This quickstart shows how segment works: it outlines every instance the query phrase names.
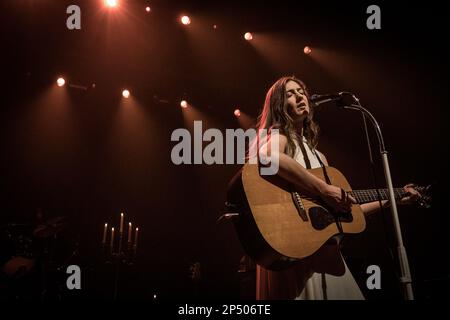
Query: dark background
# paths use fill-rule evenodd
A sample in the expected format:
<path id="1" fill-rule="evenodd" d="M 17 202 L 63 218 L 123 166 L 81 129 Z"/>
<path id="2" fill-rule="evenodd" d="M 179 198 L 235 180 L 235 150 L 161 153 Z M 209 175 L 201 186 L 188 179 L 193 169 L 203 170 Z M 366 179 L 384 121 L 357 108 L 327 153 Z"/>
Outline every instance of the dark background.
<path id="1" fill-rule="evenodd" d="M 112 265 L 104 263 L 100 244 L 104 222 L 117 224 L 121 211 L 140 228 L 138 255 L 134 265 L 122 269 L 119 298 L 152 299 L 155 293 L 162 299 L 195 297 L 205 299 L 246 298 L 237 270 L 243 251 L 230 223 L 216 224 L 216 219 L 224 212 L 225 186 L 239 165 L 173 165 L 170 159 L 172 130 L 187 126 L 178 102 L 185 97 L 197 110 L 196 118 L 204 120 L 204 127 L 240 128 L 232 112 L 236 107 L 253 119 L 259 114 L 267 89 L 280 76 L 294 74 L 305 82 L 313 93 L 348 91 L 355 92 L 380 123 L 388 150 L 394 185 L 401 186 L 412 181 L 422 184 L 433 184 L 434 206 L 427 210 L 412 206 L 399 208 L 405 246 L 408 252 L 416 297 L 420 299 L 442 298 L 449 281 L 447 226 L 449 221 L 443 198 L 447 193 L 447 135 L 448 50 L 444 47 L 447 37 L 445 9 L 437 1 L 417 4 L 398 0 L 395 4 L 380 2 L 382 30 L 368 30 L 366 9 L 372 2 L 326 1 L 253 2 L 123 1 L 115 13 L 105 9 L 101 1 L 21 1 L 2 2 L 1 15 L 2 46 L 1 143 L 2 233 L 10 223 L 37 225 L 36 211 L 41 208 L 46 219 L 65 215 L 70 223 L 50 245 L 55 247 L 54 265 L 79 264 L 82 270 L 83 289 L 76 293 L 55 289 L 49 296 L 111 299 L 113 280 Z M 388 212 L 369 218 L 367 231 L 344 242 L 344 254 L 366 297 L 370 299 L 401 299 L 395 251 L 395 239 L 389 216 Z M 327 106 L 316 114 L 322 129 L 319 150 L 326 153 L 329 163 L 343 171 L 354 189 L 374 187 L 360 114 Z M 366 269 L 369 264 L 378 264 L 382 271 L 382 291 L 365 290 Z M 66 29 L 66 7 L 71 4 L 80 5 L 82 30 Z M 42 290 L 37 269 L 20 286 L 35 288 L 27 297 L 37 298 Z M 200 261 L 202 277 L 198 285 L 189 279 L 189 265 Z M 378 184 L 385 185 L 376 145 L 372 138 Z M 55 80 L 61 74 L 69 84 L 85 86 L 87 90 L 55 86 Z M 193 23 L 186 28 L 177 21 L 182 12 L 190 15 Z M 125 87 L 130 89 L 133 98 L 123 102 L 120 92 Z M 54 288 L 62 276 L 51 269 L 53 277 L 48 286 Z M 254 42 L 244 41 L 243 33 L 253 31 Z M 302 53 L 305 44 L 313 47 L 311 57 Z M 15 285 L 3 277 L 2 291 Z M 151 13 L 144 12 L 145 5 L 151 5 Z M 9 258 L 3 252 L 2 263 Z"/>

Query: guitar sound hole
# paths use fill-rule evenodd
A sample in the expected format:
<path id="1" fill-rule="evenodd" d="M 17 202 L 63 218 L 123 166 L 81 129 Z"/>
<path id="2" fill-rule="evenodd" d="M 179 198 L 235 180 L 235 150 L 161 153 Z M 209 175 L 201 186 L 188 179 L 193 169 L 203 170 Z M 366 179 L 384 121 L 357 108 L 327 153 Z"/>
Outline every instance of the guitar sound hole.
<path id="1" fill-rule="evenodd" d="M 344 213 L 333 213 L 329 211 L 322 207 L 317 206 L 309 209 L 308 213 L 310 217 L 313 228 L 317 230 L 322 230 L 331 224 L 335 223 L 339 217 L 339 221 L 344 222 L 349 222 L 353 221 L 353 217 L 351 211 Z"/>

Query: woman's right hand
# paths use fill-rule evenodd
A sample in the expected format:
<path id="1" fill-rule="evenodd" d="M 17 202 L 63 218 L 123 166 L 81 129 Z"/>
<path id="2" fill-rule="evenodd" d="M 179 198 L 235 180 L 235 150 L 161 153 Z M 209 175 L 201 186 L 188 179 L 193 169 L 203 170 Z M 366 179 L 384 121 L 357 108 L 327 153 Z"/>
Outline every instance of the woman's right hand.
<path id="1" fill-rule="evenodd" d="M 351 210 L 352 204 L 357 203 L 355 199 L 351 196 L 347 194 L 344 190 L 336 186 L 326 184 L 320 196 L 325 202 L 328 205 L 338 212 L 347 212 Z"/>

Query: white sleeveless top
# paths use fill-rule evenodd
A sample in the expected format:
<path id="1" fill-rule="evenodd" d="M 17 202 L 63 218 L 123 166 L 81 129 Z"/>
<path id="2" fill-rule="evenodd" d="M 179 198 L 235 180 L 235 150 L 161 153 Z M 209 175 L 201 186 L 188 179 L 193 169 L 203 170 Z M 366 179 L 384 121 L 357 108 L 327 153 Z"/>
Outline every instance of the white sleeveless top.
<path id="1" fill-rule="evenodd" d="M 317 157 L 317 155 L 319 156 L 322 162 L 323 162 L 323 158 L 321 157 L 320 152 L 311 150 L 312 149 L 308 146 L 307 141 L 305 137 L 303 137 L 303 144 L 305 148 L 312 169 L 316 168 L 321 167 L 321 165 Z M 304 159 L 304 157 L 297 140 L 295 139 L 294 138 L 294 142 L 296 146 L 296 150 L 293 158 L 304 167 L 306 168 L 306 163 Z"/>

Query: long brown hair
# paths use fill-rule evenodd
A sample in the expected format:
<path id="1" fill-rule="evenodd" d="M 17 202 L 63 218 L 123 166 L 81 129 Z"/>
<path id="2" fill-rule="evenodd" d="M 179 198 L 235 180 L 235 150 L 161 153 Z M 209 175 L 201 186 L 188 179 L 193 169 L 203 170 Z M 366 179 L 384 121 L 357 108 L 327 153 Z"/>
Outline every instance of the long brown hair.
<path id="1" fill-rule="evenodd" d="M 280 133 L 287 137 L 287 142 L 286 153 L 293 158 L 296 149 L 294 139 L 302 139 L 298 135 L 292 117 L 289 115 L 286 100 L 286 85 L 288 81 L 293 81 L 299 84 L 306 94 L 310 107 L 309 113 L 303 122 L 303 135 L 306 139 L 309 146 L 313 151 L 317 146 L 318 142 L 319 126 L 313 121 L 313 104 L 310 100 L 310 97 L 305 84 L 300 80 L 293 76 L 288 77 L 283 77 L 276 81 L 268 91 L 265 100 L 262 112 L 258 118 L 257 129 L 266 129 L 270 132 L 271 129 L 279 129 Z"/>

